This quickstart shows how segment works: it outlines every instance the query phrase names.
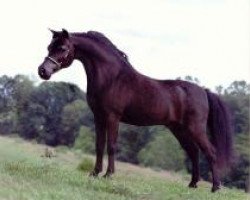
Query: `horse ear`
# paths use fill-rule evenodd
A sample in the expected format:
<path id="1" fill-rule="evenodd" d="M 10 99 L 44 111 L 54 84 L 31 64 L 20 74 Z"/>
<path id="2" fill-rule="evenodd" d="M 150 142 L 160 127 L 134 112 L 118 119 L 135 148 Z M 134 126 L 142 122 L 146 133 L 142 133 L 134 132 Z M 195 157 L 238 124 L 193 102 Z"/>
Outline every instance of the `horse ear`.
<path id="1" fill-rule="evenodd" d="M 53 38 L 55 38 L 59 37 L 60 34 L 58 34 L 60 33 L 51 29 L 48 30 L 53 34 Z"/>
<path id="2" fill-rule="evenodd" d="M 62 29 L 62 34 L 63 38 L 69 38 L 69 34 L 67 30 L 66 29 Z"/>

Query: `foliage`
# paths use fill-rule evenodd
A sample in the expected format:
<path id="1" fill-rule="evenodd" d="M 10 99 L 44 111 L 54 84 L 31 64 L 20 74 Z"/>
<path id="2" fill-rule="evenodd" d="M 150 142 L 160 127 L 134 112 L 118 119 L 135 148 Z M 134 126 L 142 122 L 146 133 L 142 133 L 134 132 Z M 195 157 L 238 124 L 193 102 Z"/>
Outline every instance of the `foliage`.
<path id="1" fill-rule="evenodd" d="M 138 164 L 139 163 L 138 156 L 139 151 L 144 148 L 147 143 L 152 139 L 153 134 L 155 134 L 159 128 L 160 127 L 153 126 L 155 127 L 138 127 L 130 125 L 121 124 L 119 132 L 118 142 L 117 153 L 117 158 L 122 161 Z"/>
<path id="2" fill-rule="evenodd" d="M 78 163 L 77 169 L 84 172 L 91 172 L 89 171 L 93 170 L 94 166 L 93 160 L 91 158 L 85 157 L 84 157 L 79 164 Z"/>
<path id="3" fill-rule="evenodd" d="M 14 81 L 13 79 L 5 75 L 0 78 L 0 134 L 7 134 L 14 133 L 17 121 L 17 120 L 14 96 Z"/>
<path id="4" fill-rule="evenodd" d="M 61 122 L 59 126 L 60 132 L 59 139 L 59 143 L 72 146 L 74 143 L 75 139 L 77 136 L 79 132 L 79 129 L 82 123 L 83 119 L 83 113 L 85 112 L 87 105 L 85 104 L 87 103 L 82 100 L 77 99 L 71 103 L 65 105 L 61 113 Z"/>
<path id="5" fill-rule="evenodd" d="M 234 117 L 235 133 L 238 134 L 240 133 L 247 134 L 249 133 L 249 106 L 250 100 L 249 102 L 250 92 L 250 86 L 244 81 L 234 81 L 229 87 L 225 89 L 223 94 L 221 94 L 222 98 L 224 98 L 228 103 L 229 104 Z"/>
<path id="6" fill-rule="evenodd" d="M 76 149 L 80 149 L 85 153 L 89 153 L 94 154 L 95 150 L 95 142 L 94 138 L 95 136 L 93 132 L 88 127 L 82 126 L 81 126 L 78 137 L 77 138 L 75 142 L 74 147 Z"/>
<path id="7" fill-rule="evenodd" d="M 14 92 L 14 80 L 11 78 L 5 75 L 0 78 L 0 112 L 7 112 L 12 109 L 15 105 L 15 101 L 13 96 Z"/>
<path id="8" fill-rule="evenodd" d="M 31 95 L 31 102 L 40 105 L 44 110 L 43 114 L 45 117 L 45 122 L 43 127 L 44 133 L 39 139 L 43 141 L 47 144 L 55 146 L 61 143 L 66 144 L 72 145 L 72 139 L 68 136 L 69 141 L 65 141 L 65 138 L 59 136 L 62 135 L 60 124 L 62 121 L 62 117 L 64 106 L 71 103 L 76 100 L 83 98 L 84 95 L 78 87 L 74 85 L 60 82 L 59 83 L 53 82 L 45 82 L 37 87 Z M 65 117 L 64 120 L 65 122 Z"/>
<path id="9" fill-rule="evenodd" d="M 0 115 L 0 125 L 1 129 L 0 130 L 0 135 L 11 134 L 11 133 L 15 133 L 15 128 L 17 125 L 17 116 L 15 111 L 10 111 L 12 110 L 5 112 L 1 112 Z"/>
<path id="10" fill-rule="evenodd" d="M 250 185 L 249 180 L 250 176 L 249 171 L 250 173 L 250 154 L 249 150 L 250 140 L 249 135 L 245 134 L 238 134 L 236 138 L 236 148 L 238 155 L 237 159 L 236 157 L 236 162 L 232 169 L 230 173 L 230 176 L 226 176 L 224 180 L 228 186 L 232 187 L 233 186 L 238 187 L 236 188 L 241 188 L 245 189 L 246 192 L 250 192 Z"/>
<path id="11" fill-rule="evenodd" d="M 182 170 L 184 166 L 184 153 L 177 141 L 174 137 L 170 131 L 163 130 L 156 135 L 153 140 L 148 143 L 147 144 L 138 154 L 139 162 L 145 166 L 150 166 L 150 167 L 179 171 L 177 170 Z"/>

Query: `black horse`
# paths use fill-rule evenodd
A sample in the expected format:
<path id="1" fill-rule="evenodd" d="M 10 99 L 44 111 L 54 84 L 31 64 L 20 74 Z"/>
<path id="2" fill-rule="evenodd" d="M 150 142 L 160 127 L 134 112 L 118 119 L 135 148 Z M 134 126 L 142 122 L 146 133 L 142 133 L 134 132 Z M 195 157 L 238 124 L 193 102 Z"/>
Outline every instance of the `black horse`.
<path id="1" fill-rule="evenodd" d="M 102 34 L 98 32 L 90 31 L 86 33 L 68 33 L 64 28 L 61 32 L 52 31 L 53 37 L 51 42 L 48 47 L 48 55 L 39 67 L 38 72 L 41 78 L 48 80 L 52 74 L 62 69 L 70 66 L 74 59 L 76 59 L 83 63 L 87 76 L 87 100 L 90 107 L 94 114 L 94 119 L 96 131 L 96 163 L 91 175 L 96 177 L 102 170 L 103 156 L 105 145 L 107 139 L 108 166 L 105 176 L 110 176 L 114 171 L 114 157 L 118 133 L 119 122 L 142 126 L 149 125 L 164 125 L 169 128 L 192 161 L 192 179 L 188 187 L 196 188 L 200 178 L 199 169 L 199 150 L 201 150 L 205 155 L 211 168 L 213 180 L 212 192 L 220 189 L 220 175 L 221 169 L 229 166 L 232 156 L 232 131 L 229 112 L 224 102 L 215 94 L 194 84 L 185 81 L 177 80 L 156 80 L 143 75 L 137 72 L 131 65 L 125 53 L 121 51 L 108 39 Z M 206 135 L 209 129 L 211 139 Z"/>

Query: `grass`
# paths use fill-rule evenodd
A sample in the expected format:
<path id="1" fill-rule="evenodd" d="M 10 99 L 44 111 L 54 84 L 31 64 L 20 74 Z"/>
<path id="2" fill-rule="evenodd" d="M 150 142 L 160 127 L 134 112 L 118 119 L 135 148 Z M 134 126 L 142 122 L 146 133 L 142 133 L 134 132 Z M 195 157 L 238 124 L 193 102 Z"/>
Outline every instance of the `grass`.
<path id="1" fill-rule="evenodd" d="M 250 199 L 249 196 L 240 190 L 223 188 L 220 192 L 214 194 L 210 193 L 210 189 L 211 185 L 205 182 L 201 182 L 197 190 L 186 188 L 187 182 L 186 177 L 174 173 L 166 172 L 158 172 L 148 169 L 124 163 L 117 162 L 117 173 L 112 179 L 96 178 L 89 178 L 87 172 L 78 170 L 77 167 L 85 160 L 93 159 L 93 157 L 65 150 L 57 149 L 53 149 L 54 156 L 50 158 L 43 156 L 46 147 L 38 144 L 25 142 L 19 139 L 0 137 L 0 199 L 13 200 L 11 199 L 19 200 L 34 199 L 39 200 L 54 199 L 52 200 L 61 199 L 83 200 L 110 199 L 120 200 L 124 199 L 153 200 L 157 199 L 172 200 L 226 200 L 239 200 Z"/>
<path id="2" fill-rule="evenodd" d="M 94 163 L 92 159 L 90 158 L 83 158 L 79 164 L 78 163 L 77 169 L 84 172 L 91 172 L 89 171 L 93 170 L 94 166 Z"/>

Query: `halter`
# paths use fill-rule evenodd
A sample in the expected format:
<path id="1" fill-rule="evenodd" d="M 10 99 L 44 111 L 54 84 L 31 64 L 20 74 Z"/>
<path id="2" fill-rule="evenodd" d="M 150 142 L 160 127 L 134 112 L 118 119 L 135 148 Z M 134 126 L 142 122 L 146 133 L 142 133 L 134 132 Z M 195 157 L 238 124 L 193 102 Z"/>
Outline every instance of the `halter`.
<path id="1" fill-rule="evenodd" d="M 61 63 L 59 62 L 53 58 L 49 56 L 45 57 L 51 61 L 56 64 L 57 68 L 60 69 L 61 67 Z"/>

